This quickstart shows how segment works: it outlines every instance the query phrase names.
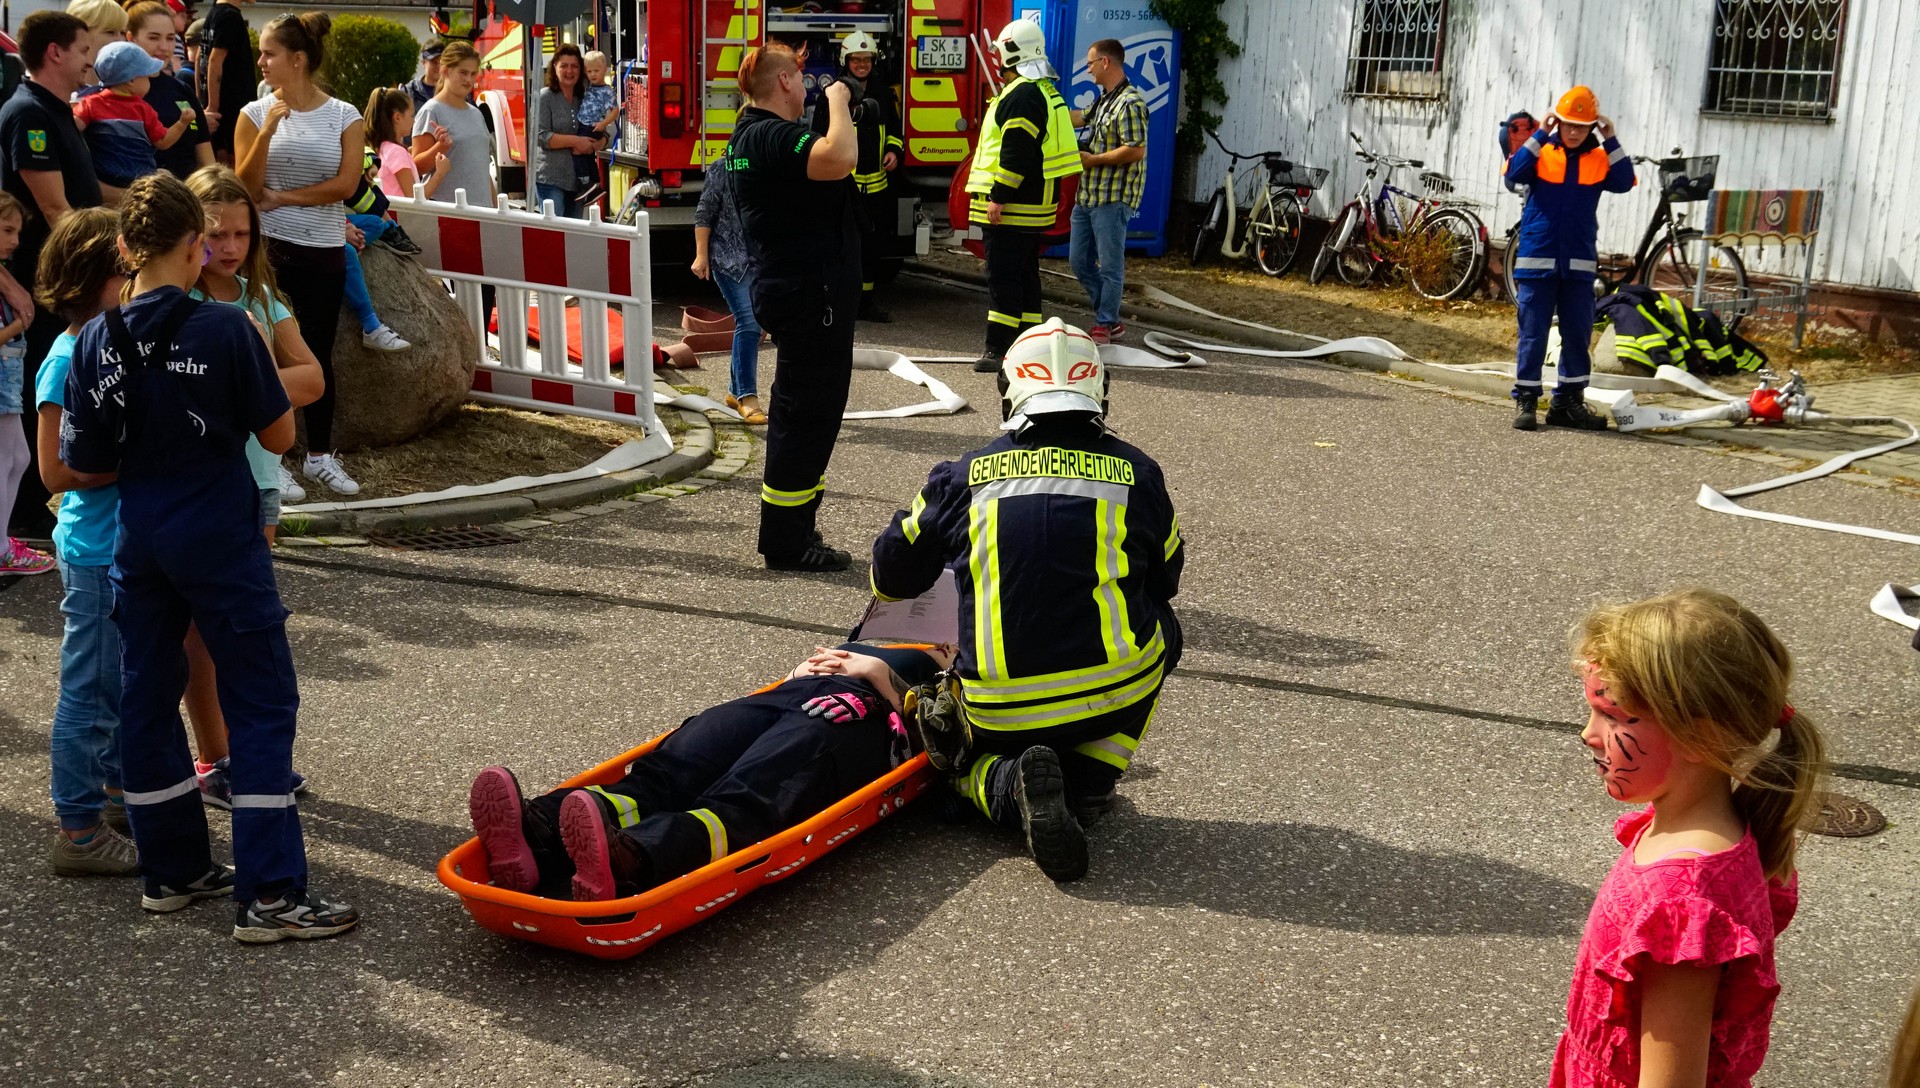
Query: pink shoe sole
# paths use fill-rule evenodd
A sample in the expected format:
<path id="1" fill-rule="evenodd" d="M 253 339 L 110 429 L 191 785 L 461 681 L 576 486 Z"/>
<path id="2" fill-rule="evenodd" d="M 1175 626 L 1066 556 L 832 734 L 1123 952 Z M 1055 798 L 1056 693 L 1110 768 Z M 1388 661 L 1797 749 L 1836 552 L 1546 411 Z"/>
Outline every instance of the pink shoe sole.
<path id="1" fill-rule="evenodd" d="M 470 817 L 477 836 L 488 857 L 488 867 L 494 886 L 518 892 L 532 892 L 538 884 L 538 865 L 522 829 L 522 799 L 516 780 L 507 768 L 496 766 L 484 769 L 475 779 L 470 790 Z"/>
<path id="2" fill-rule="evenodd" d="M 560 815 L 560 830 L 563 843 L 575 866 L 575 873 L 572 879 L 572 898 L 577 901 L 602 901 L 617 898 L 604 819 L 594 799 L 585 792 L 574 792 L 563 800 Z"/>

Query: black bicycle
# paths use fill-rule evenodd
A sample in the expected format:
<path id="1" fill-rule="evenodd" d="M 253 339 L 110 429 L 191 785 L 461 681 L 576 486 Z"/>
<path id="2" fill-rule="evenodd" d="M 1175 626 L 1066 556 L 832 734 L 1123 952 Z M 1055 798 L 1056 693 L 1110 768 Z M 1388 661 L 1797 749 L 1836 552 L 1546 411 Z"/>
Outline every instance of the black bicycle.
<path id="1" fill-rule="evenodd" d="M 1595 280 L 1595 296 L 1605 296 L 1628 284 L 1641 284 L 1691 303 L 1699 273 L 1696 267 L 1703 232 L 1685 225 L 1685 213 L 1676 211 L 1674 205 L 1706 200 L 1716 183 L 1718 156 L 1685 157 L 1677 147 L 1668 158 L 1633 157 L 1634 163 L 1657 166 L 1661 199 L 1628 266 L 1610 275 L 1603 266 Z M 1706 296 L 1711 299 L 1750 298 L 1748 274 L 1737 250 L 1719 245 L 1710 252 L 1705 275 Z M 1509 230 L 1503 258 L 1505 285 L 1510 299 L 1517 299 L 1514 267 L 1517 257 L 1519 233 L 1518 224 Z M 1744 309 L 1722 314 L 1726 329 L 1733 332 L 1745 315 Z"/>

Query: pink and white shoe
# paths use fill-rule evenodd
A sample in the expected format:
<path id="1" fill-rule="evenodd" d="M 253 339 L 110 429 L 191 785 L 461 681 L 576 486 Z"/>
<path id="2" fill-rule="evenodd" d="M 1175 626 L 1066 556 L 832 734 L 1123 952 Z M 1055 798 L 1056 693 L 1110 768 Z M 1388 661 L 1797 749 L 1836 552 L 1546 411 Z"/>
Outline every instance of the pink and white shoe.
<path id="1" fill-rule="evenodd" d="M 9 537 L 4 552 L 0 552 L 0 576 L 9 575 L 24 576 L 48 573 L 55 569 L 56 563 L 52 557 L 29 547 L 18 539 Z"/>
<path id="2" fill-rule="evenodd" d="M 506 767 L 490 766 L 481 771 L 470 788 L 470 816 L 476 835 L 485 851 L 492 884 L 503 889 L 526 893 L 534 891 L 539 881 L 539 869 L 536 857 L 526 838 L 523 824 L 524 804 L 517 780 Z"/>

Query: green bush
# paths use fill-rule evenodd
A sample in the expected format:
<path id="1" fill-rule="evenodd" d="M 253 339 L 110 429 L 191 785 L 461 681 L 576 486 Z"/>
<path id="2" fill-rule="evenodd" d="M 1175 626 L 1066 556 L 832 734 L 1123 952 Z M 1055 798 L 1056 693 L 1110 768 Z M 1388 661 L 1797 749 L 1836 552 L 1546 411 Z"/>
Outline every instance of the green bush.
<path id="1" fill-rule="evenodd" d="M 357 108 L 364 107 L 374 87 L 400 85 L 415 76 L 421 45 L 404 26 L 394 21 L 376 16 L 343 15 L 334 17 L 325 44 L 325 61 L 320 73 L 320 80 L 332 94 Z"/>

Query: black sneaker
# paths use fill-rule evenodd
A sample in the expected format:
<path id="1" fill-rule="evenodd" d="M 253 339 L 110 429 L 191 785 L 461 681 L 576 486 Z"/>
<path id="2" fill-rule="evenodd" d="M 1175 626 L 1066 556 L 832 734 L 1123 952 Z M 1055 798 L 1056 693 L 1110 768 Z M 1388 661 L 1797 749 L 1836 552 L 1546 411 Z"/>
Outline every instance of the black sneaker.
<path id="1" fill-rule="evenodd" d="M 141 905 L 144 910 L 155 913 L 167 913 L 180 910 L 199 900 L 230 895 L 233 891 L 234 871 L 231 866 L 216 864 L 207 874 L 180 888 L 163 885 L 151 878 L 144 879 Z"/>
<path id="2" fill-rule="evenodd" d="M 765 558 L 765 569 L 776 571 L 827 573 L 847 570 L 851 566 L 852 558 L 850 553 L 830 547 L 816 537 L 805 550 L 794 555 L 777 557 L 769 556 Z"/>
<path id="3" fill-rule="evenodd" d="M 1002 357 L 990 351 L 984 351 L 971 368 L 978 373 L 996 373 L 1000 371 L 1003 361 Z"/>
<path id="4" fill-rule="evenodd" d="M 857 312 L 857 320 L 874 323 L 891 323 L 893 319 L 890 312 L 874 303 L 871 299 L 863 296 Z"/>
<path id="5" fill-rule="evenodd" d="M 1515 397 L 1516 413 L 1512 425 L 1515 430 L 1536 431 L 1540 425 L 1537 418 L 1538 397 Z"/>
<path id="6" fill-rule="evenodd" d="M 422 253 L 422 249 L 396 222 L 389 225 L 375 243 L 397 253 L 410 256 Z"/>
<path id="7" fill-rule="evenodd" d="M 1603 431 L 1609 428 L 1605 418 L 1592 412 L 1583 399 L 1556 397 L 1551 403 L 1545 418 L 1546 425 L 1588 431 Z"/>
<path id="8" fill-rule="evenodd" d="M 1020 813 L 1030 852 L 1042 872 L 1054 882 L 1071 882 L 1084 877 L 1088 869 L 1088 854 L 1085 833 L 1066 803 L 1064 778 L 1058 756 L 1050 747 L 1036 746 L 1028 749 L 1018 758 L 1015 768 L 1014 797 Z"/>
<path id="9" fill-rule="evenodd" d="M 237 905 L 233 935 L 235 939 L 244 943 L 271 943 L 286 939 L 320 939 L 335 936 L 358 925 L 357 911 L 348 904 L 328 902 L 320 899 L 307 890 L 286 893 L 273 901 Z"/>

